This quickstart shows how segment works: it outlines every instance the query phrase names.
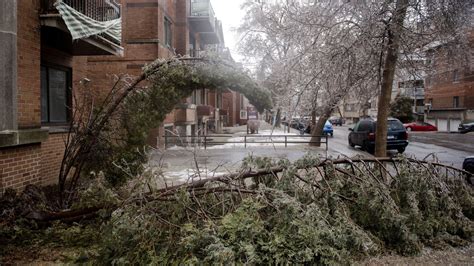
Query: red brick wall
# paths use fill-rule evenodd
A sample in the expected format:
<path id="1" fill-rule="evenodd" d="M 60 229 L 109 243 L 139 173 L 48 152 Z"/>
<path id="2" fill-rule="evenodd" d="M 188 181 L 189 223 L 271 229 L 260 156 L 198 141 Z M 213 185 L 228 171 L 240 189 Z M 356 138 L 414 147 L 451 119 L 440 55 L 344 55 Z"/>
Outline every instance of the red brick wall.
<path id="1" fill-rule="evenodd" d="M 122 5 L 123 18 L 124 22 L 123 29 L 123 35 L 125 40 L 138 39 L 154 39 L 158 38 L 158 9 L 157 0 L 152 1 L 148 0 L 142 0 L 138 1 L 130 0 L 125 0 L 126 3 Z"/>
<path id="2" fill-rule="evenodd" d="M 47 185 L 56 182 L 59 172 L 59 168 L 64 150 L 64 134 L 50 134 L 48 140 L 40 144 L 27 145 L 0 149 L 0 193 L 9 188 L 20 190 L 24 189 L 28 184 L 39 185 Z"/>
<path id="3" fill-rule="evenodd" d="M 3 193 L 5 189 L 10 188 L 21 190 L 27 185 L 30 184 L 41 185 L 40 167 L 41 159 L 41 148 L 39 144 L 35 145 L 21 146 L 16 147 L 0 149 L 0 193 Z"/>
<path id="4" fill-rule="evenodd" d="M 454 54 L 451 50 L 456 49 L 447 45 L 439 47 L 429 52 L 428 57 L 433 61 L 433 72 L 426 78 L 425 102 L 432 100 L 432 109 L 445 108 L 453 108 L 453 97 L 459 96 L 459 108 L 474 109 L 474 70 L 472 66 L 473 62 L 469 61 L 473 57 L 465 56 L 467 61 L 459 60 L 459 55 Z M 474 32 L 472 29 L 466 37 L 469 39 L 468 51 L 474 49 Z M 455 70 L 457 74 L 457 80 L 454 80 Z"/>
<path id="5" fill-rule="evenodd" d="M 18 16 L 17 33 L 17 46 L 18 52 L 17 57 L 18 65 L 17 78 L 18 106 L 18 127 L 23 128 L 40 127 L 40 111 L 40 43 L 39 0 L 30 0 L 28 1 L 17 1 L 17 12 Z"/>
<path id="6" fill-rule="evenodd" d="M 228 111 L 228 125 L 226 126 L 233 126 L 239 122 L 240 109 L 241 108 L 236 105 L 240 103 L 239 101 L 238 94 L 235 92 L 226 92 L 222 94 L 223 96 L 222 109 Z"/>
<path id="7" fill-rule="evenodd" d="M 43 185 L 51 184 L 56 182 L 58 177 L 60 166 L 64 152 L 65 145 L 64 144 L 65 133 L 58 133 L 54 134 L 50 134 L 48 140 L 41 144 L 41 167 L 40 172 L 41 180 Z"/>
<path id="8" fill-rule="evenodd" d="M 446 84 L 442 86 L 437 86 L 427 90 L 425 97 L 427 103 L 432 99 L 432 109 L 441 108 L 453 108 L 453 98 L 458 95 L 459 99 L 459 107 L 470 109 L 474 109 L 474 103 L 472 100 L 474 97 L 474 82 L 468 83 Z"/>

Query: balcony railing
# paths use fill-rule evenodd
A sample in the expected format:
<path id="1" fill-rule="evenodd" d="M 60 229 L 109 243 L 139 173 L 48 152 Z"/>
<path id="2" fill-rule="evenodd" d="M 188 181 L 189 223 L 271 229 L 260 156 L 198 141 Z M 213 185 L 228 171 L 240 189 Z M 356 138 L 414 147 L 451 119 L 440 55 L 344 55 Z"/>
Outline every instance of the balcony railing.
<path id="1" fill-rule="evenodd" d="M 89 17 L 95 20 L 100 21 L 107 21 L 115 19 L 120 18 L 120 5 L 114 0 L 63 0 L 64 3 L 70 6 L 76 10 Z M 57 9 L 53 6 L 56 0 L 42 0 L 42 6 L 43 13 L 57 13 Z"/>
<path id="2" fill-rule="evenodd" d="M 214 116 L 215 111 L 216 111 L 215 107 L 208 105 L 198 105 L 197 108 L 197 113 L 198 117 L 207 116 Z"/>
<path id="3" fill-rule="evenodd" d="M 192 57 L 198 57 L 198 58 L 207 56 L 211 55 L 215 55 L 221 57 L 226 58 L 230 56 L 230 51 L 225 47 L 221 47 L 213 45 L 209 45 L 207 46 L 206 46 L 205 50 L 189 49 L 188 51 L 188 55 Z"/>
<path id="4" fill-rule="evenodd" d="M 191 0 L 190 9 L 190 17 L 206 17 L 214 30 L 215 27 L 215 15 L 214 11 L 210 2 L 210 0 Z"/>

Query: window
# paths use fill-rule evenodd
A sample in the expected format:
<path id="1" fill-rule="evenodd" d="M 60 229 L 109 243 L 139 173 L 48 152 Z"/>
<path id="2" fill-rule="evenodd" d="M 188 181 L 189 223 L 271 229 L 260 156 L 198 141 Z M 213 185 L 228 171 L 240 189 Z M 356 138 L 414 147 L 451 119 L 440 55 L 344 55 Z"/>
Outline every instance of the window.
<path id="1" fill-rule="evenodd" d="M 388 131 L 394 131 L 403 130 L 404 128 L 403 124 L 400 121 L 396 120 L 389 120 L 387 124 L 389 125 L 387 125 L 388 127 Z"/>
<path id="2" fill-rule="evenodd" d="M 453 99 L 453 108 L 458 108 L 459 106 L 459 96 L 454 96 Z"/>
<path id="3" fill-rule="evenodd" d="M 206 93 L 205 89 L 201 89 L 203 90 L 200 90 L 200 95 L 201 93 L 200 100 L 201 98 L 200 104 L 205 105 L 207 104 Z"/>
<path id="4" fill-rule="evenodd" d="M 247 114 L 246 110 L 241 110 L 240 113 L 240 119 L 247 119 Z"/>
<path id="5" fill-rule="evenodd" d="M 422 80 L 415 80 L 414 83 L 414 87 L 419 88 L 425 87 L 424 86 L 424 81 Z"/>
<path id="6" fill-rule="evenodd" d="M 41 123 L 65 123 L 69 121 L 70 117 L 69 111 L 70 99 L 71 98 L 69 89 L 71 82 L 71 74 L 70 70 L 66 68 L 45 66 L 41 66 Z"/>
<path id="7" fill-rule="evenodd" d="M 455 69 L 453 72 L 453 82 L 458 82 L 459 80 L 459 73 L 458 69 Z"/>
<path id="8" fill-rule="evenodd" d="M 368 120 L 363 120 L 365 121 L 361 121 L 358 127 L 357 131 L 360 132 L 370 132 L 372 130 L 372 126 L 373 122 Z"/>
<path id="9" fill-rule="evenodd" d="M 191 98 L 191 103 L 193 104 L 197 104 L 197 94 L 195 89 L 192 93 Z"/>
<path id="10" fill-rule="evenodd" d="M 164 21 L 164 25 L 165 39 L 165 43 L 168 47 L 172 47 L 172 38 L 171 21 L 167 18 L 165 16 Z"/>

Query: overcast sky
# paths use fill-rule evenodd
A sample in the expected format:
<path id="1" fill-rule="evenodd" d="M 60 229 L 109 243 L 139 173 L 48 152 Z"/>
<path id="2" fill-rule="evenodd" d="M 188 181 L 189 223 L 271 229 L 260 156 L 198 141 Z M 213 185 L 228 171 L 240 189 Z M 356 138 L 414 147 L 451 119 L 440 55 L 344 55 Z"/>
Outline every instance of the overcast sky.
<path id="1" fill-rule="evenodd" d="M 217 18 L 222 22 L 225 42 L 226 45 L 230 50 L 235 61 L 242 61 L 240 56 L 238 55 L 237 50 L 238 37 L 233 30 L 239 26 L 244 16 L 244 14 L 240 7 L 244 2 L 246 0 L 211 0 L 211 3 Z"/>

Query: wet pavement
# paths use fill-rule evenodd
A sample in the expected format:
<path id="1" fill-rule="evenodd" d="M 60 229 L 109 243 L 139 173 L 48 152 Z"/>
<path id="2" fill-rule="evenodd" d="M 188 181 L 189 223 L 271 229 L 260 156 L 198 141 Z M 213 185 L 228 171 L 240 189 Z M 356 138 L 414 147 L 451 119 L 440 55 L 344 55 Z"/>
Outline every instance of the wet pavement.
<path id="1" fill-rule="evenodd" d="M 168 185 L 174 183 L 181 183 L 191 177 L 196 178 L 205 178 L 216 175 L 237 171 L 240 167 L 244 158 L 248 156 L 268 156 L 276 160 L 285 158 L 293 161 L 307 154 L 333 158 L 342 157 L 353 157 L 358 156 L 369 157 L 373 156 L 358 148 L 353 148 L 348 145 L 347 138 L 349 133 L 348 126 L 336 126 L 334 130 L 334 137 L 329 137 L 328 151 L 323 147 L 310 147 L 306 144 L 288 144 L 286 148 L 283 143 L 248 144 L 245 148 L 243 143 L 238 144 L 230 143 L 208 147 L 205 151 L 203 148 L 183 147 L 173 147 L 164 151 L 157 150 L 152 155 L 151 166 L 162 166 Z M 434 155 L 440 162 L 458 167 L 461 167 L 464 158 L 470 155 L 474 155 L 474 149 L 470 149 L 474 143 L 471 139 L 474 135 L 466 135 L 442 133 L 424 133 L 412 132 L 410 138 L 410 143 L 406 149 L 405 155 L 414 158 L 432 160 Z M 240 142 L 246 134 L 244 127 L 232 128 L 226 131 L 233 133 L 224 138 L 231 142 Z M 292 136 L 300 134 L 292 128 L 289 134 L 280 129 L 276 129 L 272 135 L 288 134 L 288 140 L 297 138 Z M 271 133 L 271 127 L 267 124 L 262 124 L 259 135 L 267 135 Z M 448 142 L 455 142 L 467 144 L 458 146 Z M 397 152 L 390 152 L 390 156 L 397 156 Z M 252 137 L 247 137 L 248 142 L 252 142 Z"/>
<path id="2" fill-rule="evenodd" d="M 470 153 L 474 156 L 474 131 L 466 134 L 455 133 L 441 132 L 409 132 L 409 139 L 410 141 L 423 143 L 436 145 L 452 149 L 464 151 Z"/>

